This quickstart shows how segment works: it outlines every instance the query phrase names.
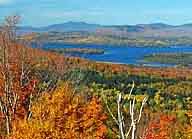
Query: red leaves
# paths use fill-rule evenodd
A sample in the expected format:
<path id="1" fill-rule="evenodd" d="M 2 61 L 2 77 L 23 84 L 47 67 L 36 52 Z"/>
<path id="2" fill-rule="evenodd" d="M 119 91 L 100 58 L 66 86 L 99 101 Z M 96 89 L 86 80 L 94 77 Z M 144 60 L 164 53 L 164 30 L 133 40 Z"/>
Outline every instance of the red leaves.
<path id="1" fill-rule="evenodd" d="M 32 79 L 28 82 L 30 83 L 28 83 L 24 86 L 21 87 L 21 88 L 23 92 L 27 92 L 33 93 L 35 89 L 37 84 L 38 84 L 38 81 L 36 79 Z M 30 93 L 26 93 L 28 94 Z"/>
<path id="2" fill-rule="evenodd" d="M 174 116 L 162 115 L 161 115 L 159 119 L 160 120 L 155 120 L 150 123 L 149 124 L 148 128 L 146 130 L 143 138 L 146 139 L 169 139 L 171 138 L 171 134 L 172 134 L 170 130 L 171 129 L 170 127 L 175 121 L 176 120 Z"/>

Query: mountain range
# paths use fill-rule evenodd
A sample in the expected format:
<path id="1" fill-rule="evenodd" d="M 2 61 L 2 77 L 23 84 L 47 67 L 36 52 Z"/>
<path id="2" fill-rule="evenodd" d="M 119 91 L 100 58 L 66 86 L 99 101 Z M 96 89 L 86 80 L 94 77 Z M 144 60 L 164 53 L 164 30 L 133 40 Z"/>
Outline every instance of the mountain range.
<path id="1" fill-rule="evenodd" d="M 151 38 L 163 38 L 188 37 L 192 38 L 192 24 L 177 25 L 171 25 L 160 23 L 147 24 L 127 25 L 105 25 L 93 24 L 89 24 L 85 22 L 65 22 L 67 23 L 55 24 L 43 27 L 30 27 L 24 26 L 18 27 L 19 33 L 24 33 L 37 32 L 41 33 L 42 32 L 82 32 L 95 33 L 98 35 L 108 35 L 126 37 L 134 38 L 138 37 Z"/>
<path id="2" fill-rule="evenodd" d="M 22 26 L 18 28 L 20 32 L 72 32 L 76 31 L 80 32 L 83 31 L 92 32 L 97 31 L 95 30 L 101 27 L 101 25 L 95 24 L 89 24 L 85 22 L 73 22 L 71 21 L 69 22 L 59 24 L 55 24 L 42 27 L 40 27 Z"/>

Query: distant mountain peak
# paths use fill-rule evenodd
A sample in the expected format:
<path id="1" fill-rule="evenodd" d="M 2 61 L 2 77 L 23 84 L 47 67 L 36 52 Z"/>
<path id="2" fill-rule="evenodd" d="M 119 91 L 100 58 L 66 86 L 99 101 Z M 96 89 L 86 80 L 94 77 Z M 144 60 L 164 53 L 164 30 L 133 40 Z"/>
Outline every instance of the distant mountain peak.
<path id="1" fill-rule="evenodd" d="M 156 29 L 160 29 L 167 28 L 174 27 L 174 26 L 163 23 L 160 22 L 158 23 L 144 24 L 139 24 L 135 26 L 138 26 L 146 28 Z"/>
<path id="2" fill-rule="evenodd" d="M 75 25 L 79 26 L 80 25 L 93 26 L 94 25 L 95 26 L 99 26 L 99 24 L 93 24 L 81 21 L 79 22 L 72 21 L 68 21 L 68 22 L 61 23 L 49 25 L 50 26 L 64 25 Z"/>
<path id="3" fill-rule="evenodd" d="M 130 37 L 146 37 L 148 38 L 156 36 L 161 37 L 186 37 L 191 37 L 192 35 L 192 24 L 187 24 L 181 25 L 175 26 L 177 25 L 169 25 L 164 23 L 158 22 L 160 23 L 143 24 L 131 25 L 112 25 L 106 26 L 108 25 L 90 24 L 91 23 L 81 22 L 80 22 L 71 21 L 62 23 L 58 24 L 55 24 L 44 27 L 35 28 L 31 27 L 21 27 L 19 28 L 21 33 L 24 32 L 24 33 L 31 32 L 82 32 L 95 33 L 103 35 L 112 35 Z"/>
<path id="4" fill-rule="evenodd" d="M 57 24 L 50 25 L 42 28 L 44 29 L 42 30 L 49 31 L 63 32 L 68 31 L 66 32 L 71 31 L 85 31 L 92 32 L 96 30 L 100 25 L 95 24 L 91 24 L 84 22 L 80 22 L 68 21 L 70 22 L 66 22 Z"/>
<path id="5" fill-rule="evenodd" d="M 81 21 L 77 22 L 78 21 L 70 21 L 63 23 L 66 24 L 89 24 L 89 23 Z"/>
<path id="6" fill-rule="evenodd" d="M 190 23 L 181 25 L 182 26 L 188 27 L 192 27 L 192 23 Z"/>

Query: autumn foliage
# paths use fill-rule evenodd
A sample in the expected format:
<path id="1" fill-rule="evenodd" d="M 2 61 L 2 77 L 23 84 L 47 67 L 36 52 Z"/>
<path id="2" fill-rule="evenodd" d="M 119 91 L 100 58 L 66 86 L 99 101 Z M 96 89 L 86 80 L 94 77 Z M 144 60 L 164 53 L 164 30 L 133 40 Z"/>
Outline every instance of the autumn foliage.
<path id="1" fill-rule="evenodd" d="M 115 113 L 116 95 L 120 91 L 126 94 L 126 90 L 130 90 L 129 82 L 136 81 L 137 88 L 132 89 L 138 103 L 135 107 L 139 108 L 141 104 L 140 98 L 146 95 L 150 97 L 146 107 L 149 110 L 142 112 L 147 118 L 143 119 L 143 123 L 135 138 L 143 134 L 143 139 L 175 139 L 176 129 L 182 134 L 178 139 L 191 139 L 192 135 L 192 124 L 186 120 L 186 112 L 191 110 L 191 97 L 190 93 L 191 89 L 192 69 L 182 68 L 162 68 L 136 67 L 121 65 L 101 63 L 73 57 L 66 57 L 62 55 L 42 50 L 43 49 L 29 47 L 31 36 L 26 36 L 25 40 L 16 41 L 16 36 L 11 39 L 6 36 L 6 32 L 0 30 L 0 121 L 0 138 L 21 139 L 95 139 L 116 138 L 119 134 L 116 129 L 117 127 L 112 119 L 107 117 L 105 113 L 107 111 L 99 93 L 104 89 L 109 101 L 109 105 Z M 65 80 L 66 73 L 70 73 L 75 69 L 79 69 L 73 80 Z M 129 114 L 130 103 L 122 103 L 126 113 Z M 178 117 L 166 114 L 171 112 L 176 113 L 180 113 Z M 83 75 L 83 69 L 91 71 L 87 74 Z M 78 82 L 86 82 L 83 87 Z M 13 26 L 9 26 L 8 35 Z M 178 119 L 183 120 L 179 125 Z M 190 113 L 187 117 L 192 117 Z M 129 118 L 126 122 L 129 124 Z M 146 130 L 142 130 L 147 126 Z M 95 83 L 95 90 L 93 88 Z M 123 73 L 121 76 L 119 73 Z M 110 134 L 109 132 L 115 132 Z M 149 107 L 153 110 L 152 112 Z"/>
<path id="2" fill-rule="evenodd" d="M 107 128 L 104 123 L 106 119 L 106 117 L 104 113 L 100 101 L 96 98 L 92 98 L 89 102 L 84 102 L 81 96 L 77 95 L 73 96 L 74 93 L 67 84 L 59 88 L 52 94 L 45 93 L 34 105 L 32 108 L 33 115 L 31 121 L 21 120 L 16 122 L 14 127 L 13 136 L 14 139 L 45 139 L 43 138 L 52 139 L 73 139 L 77 138 L 84 139 L 102 139 L 106 138 Z"/>
<path id="3" fill-rule="evenodd" d="M 175 131 L 173 130 L 174 128 L 170 126 L 173 126 L 176 121 L 175 117 L 174 116 L 162 115 L 158 118 L 160 119 L 156 119 L 149 123 L 148 128 L 146 130 L 143 138 L 146 139 L 172 139 L 172 135 Z"/>

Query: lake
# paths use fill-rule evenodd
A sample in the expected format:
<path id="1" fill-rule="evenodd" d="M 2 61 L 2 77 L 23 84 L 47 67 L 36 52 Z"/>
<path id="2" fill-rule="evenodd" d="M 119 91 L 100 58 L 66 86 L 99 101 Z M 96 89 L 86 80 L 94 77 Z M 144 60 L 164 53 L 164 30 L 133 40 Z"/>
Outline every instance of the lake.
<path id="1" fill-rule="evenodd" d="M 87 45 L 65 44 L 61 43 L 60 43 L 48 43 L 44 44 L 43 48 L 89 48 L 100 49 L 104 50 L 104 54 L 85 54 L 71 55 L 74 56 L 81 57 L 87 59 L 102 62 L 107 62 L 124 64 L 139 65 L 149 66 L 154 67 L 169 67 L 176 66 L 173 64 L 169 64 L 151 63 L 147 63 L 143 62 L 143 59 L 145 55 L 155 54 L 160 53 L 175 53 L 192 52 L 192 46 L 180 46 L 160 47 L 133 47 L 123 46 L 103 45 L 91 45 L 93 44 Z"/>

